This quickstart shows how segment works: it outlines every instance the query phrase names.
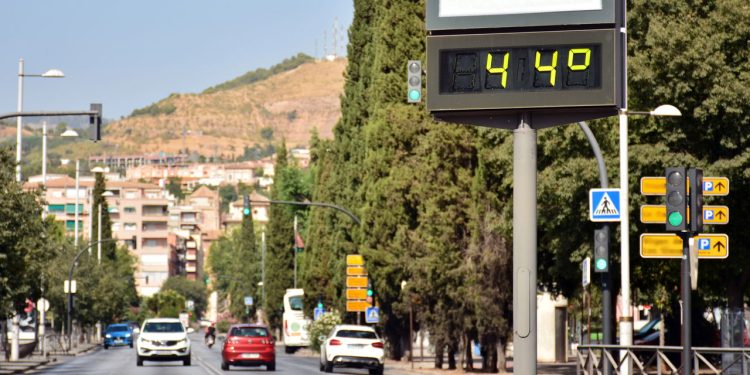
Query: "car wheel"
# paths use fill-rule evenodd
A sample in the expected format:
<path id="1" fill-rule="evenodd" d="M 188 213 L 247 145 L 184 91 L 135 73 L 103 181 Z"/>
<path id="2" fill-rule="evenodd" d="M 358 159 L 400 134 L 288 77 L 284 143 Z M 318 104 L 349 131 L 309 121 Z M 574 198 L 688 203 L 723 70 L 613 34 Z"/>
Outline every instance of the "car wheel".
<path id="1" fill-rule="evenodd" d="M 271 362 L 266 365 L 266 370 L 269 371 L 275 371 L 276 367 L 276 365 L 275 361 Z"/>
<path id="2" fill-rule="evenodd" d="M 369 372 L 370 375 L 383 375 L 384 371 L 384 367 L 383 365 L 379 365 L 378 367 L 374 369 L 370 369 Z"/>
<path id="3" fill-rule="evenodd" d="M 106 350 L 108 350 L 109 346 L 108 345 L 104 345 L 103 348 Z"/>
<path id="4" fill-rule="evenodd" d="M 189 354 L 183 361 L 183 366 L 190 366 L 191 364 L 191 358 Z"/>
<path id="5" fill-rule="evenodd" d="M 295 348 L 293 347 L 285 346 L 285 353 L 288 354 L 293 354 L 295 352 Z"/>
<path id="6" fill-rule="evenodd" d="M 129 345 L 130 348 L 133 348 L 134 346 L 135 345 L 131 342 Z"/>
<path id="7" fill-rule="evenodd" d="M 333 363 L 330 361 L 326 361 L 325 367 L 324 370 L 325 372 L 329 373 L 333 372 Z"/>
<path id="8" fill-rule="evenodd" d="M 141 356 L 137 356 L 137 366 L 143 366 L 143 358 Z"/>
<path id="9" fill-rule="evenodd" d="M 229 370 L 229 364 L 226 362 L 222 361 L 221 365 L 221 369 L 225 371 Z"/>
<path id="10" fill-rule="evenodd" d="M 321 361 L 319 364 L 319 369 L 322 373 L 324 371 L 325 367 L 323 363 Z"/>

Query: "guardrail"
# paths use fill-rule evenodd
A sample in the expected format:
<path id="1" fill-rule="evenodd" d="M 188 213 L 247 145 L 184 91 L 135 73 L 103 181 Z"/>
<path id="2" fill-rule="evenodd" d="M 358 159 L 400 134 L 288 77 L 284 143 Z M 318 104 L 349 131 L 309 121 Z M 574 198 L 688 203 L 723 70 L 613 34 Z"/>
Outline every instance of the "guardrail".
<path id="1" fill-rule="evenodd" d="M 608 345 L 579 345 L 576 354 L 577 369 L 576 373 L 580 375 L 597 375 L 605 373 L 605 367 L 609 366 L 609 374 L 624 375 L 620 370 L 620 365 L 627 360 L 632 360 L 632 374 L 652 375 L 673 374 L 683 374 L 679 363 L 682 346 L 630 346 Z M 693 374 L 735 374 L 750 375 L 750 348 L 693 347 L 691 351 L 691 357 L 693 361 Z M 624 356 L 620 357 L 620 352 L 624 352 Z"/>

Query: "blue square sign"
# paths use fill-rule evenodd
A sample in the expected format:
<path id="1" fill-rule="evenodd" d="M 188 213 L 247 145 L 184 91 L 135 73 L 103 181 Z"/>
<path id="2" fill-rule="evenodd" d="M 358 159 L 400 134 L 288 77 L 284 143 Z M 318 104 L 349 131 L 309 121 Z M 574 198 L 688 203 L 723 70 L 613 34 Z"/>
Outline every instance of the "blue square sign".
<path id="1" fill-rule="evenodd" d="M 711 242 L 709 238 L 699 238 L 698 241 L 698 250 L 711 250 Z"/>
<path id="2" fill-rule="evenodd" d="M 620 199 L 620 189 L 591 189 L 589 196 L 589 205 L 590 209 L 589 214 L 590 220 L 594 222 L 618 222 L 621 220 Z"/>

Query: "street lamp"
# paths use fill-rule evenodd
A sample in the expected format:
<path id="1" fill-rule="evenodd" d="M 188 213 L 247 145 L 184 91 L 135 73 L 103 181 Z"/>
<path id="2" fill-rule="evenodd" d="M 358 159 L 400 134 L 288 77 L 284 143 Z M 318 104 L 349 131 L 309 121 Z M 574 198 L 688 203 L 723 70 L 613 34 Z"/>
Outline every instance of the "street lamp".
<path id="1" fill-rule="evenodd" d="M 409 358 L 411 365 L 412 371 L 414 367 L 413 350 L 413 302 L 411 298 L 409 298 L 409 305 L 410 309 L 409 314 Z M 405 292 L 406 287 L 408 281 L 402 280 L 400 285 L 402 290 L 400 291 Z"/>
<path id="2" fill-rule="evenodd" d="M 47 128 L 47 122 L 43 120 L 43 139 L 42 146 L 43 144 L 42 175 L 42 186 L 46 188 L 47 176 L 47 137 L 48 133 Z M 60 135 L 67 138 L 78 137 L 78 133 L 74 130 L 68 129 Z M 42 212 L 42 218 L 45 219 L 47 214 L 47 209 L 46 205 Z"/>
<path id="3" fill-rule="evenodd" d="M 622 304 L 622 316 L 619 323 L 620 339 L 620 345 L 629 346 L 633 344 L 633 318 L 631 314 L 629 232 L 629 188 L 628 165 L 628 115 L 670 116 L 681 116 L 681 112 L 675 107 L 671 105 L 661 105 L 651 111 L 644 112 L 630 111 L 625 108 L 620 111 L 619 118 L 619 133 L 620 171 L 620 209 L 622 213 L 620 229 L 621 235 L 621 282 Z M 623 364 L 624 373 L 629 373 L 631 363 L 627 359 Z M 621 357 L 626 354 L 621 352 Z"/>
<path id="4" fill-rule="evenodd" d="M 55 69 L 51 69 L 42 74 L 28 74 L 24 73 L 24 61 L 21 57 L 19 60 L 18 86 L 17 110 L 20 114 L 23 110 L 23 81 L 24 77 L 58 78 L 63 78 L 64 76 L 62 71 Z M 16 170 L 16 180 L 20 183 L 22 178 L 21 171 L 22 145 L 22 131 L 23 121 L 20 115 L 17 119 L 17 137 Z"/>

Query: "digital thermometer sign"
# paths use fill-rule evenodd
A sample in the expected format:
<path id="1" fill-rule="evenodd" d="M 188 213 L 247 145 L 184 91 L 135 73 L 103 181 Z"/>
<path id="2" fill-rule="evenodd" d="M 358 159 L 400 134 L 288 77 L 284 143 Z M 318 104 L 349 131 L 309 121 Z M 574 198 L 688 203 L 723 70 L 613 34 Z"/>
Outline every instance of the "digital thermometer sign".
<path id="1" fill-rule="evenodd" d="M 592 118 L 616 114 L 620 96 L 614 30 L 608 29 L 532 32 L 515 32 L 429 36 L 427 42 L 427 74 L 430 79 L 427 86 L 427 108 L 436 118 L 446 119 L 451 116 L 476 115 L 481 118 L 495 116 L 487 121 L 497 121 L 497 116 L 505 115 L 515 123 L 514 114 L 525 112 L 550 115 L 556 119 L 552 122 L 568 121 L 582 115 Z M 565 110 L 574 117 L 560 116 Z M 543 119 L 536 124 L 547 126 Z M 476 122 L 469 118 L 462 121 Z"/>

